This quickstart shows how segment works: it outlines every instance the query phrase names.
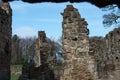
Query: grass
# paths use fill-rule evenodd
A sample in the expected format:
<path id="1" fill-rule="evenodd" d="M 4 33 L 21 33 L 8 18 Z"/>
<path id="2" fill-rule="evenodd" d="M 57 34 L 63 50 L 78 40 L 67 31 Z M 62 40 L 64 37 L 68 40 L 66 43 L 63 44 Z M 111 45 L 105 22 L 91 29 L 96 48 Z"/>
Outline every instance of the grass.
<path id="1" fill-rule="evenodd" d="M 21 74 L 17 73 L 13 71 L 12 73 L 11 71 L 11 79 L 9 80 L 18 80 L 18 79 Z M 20 64 L 11 64 L 11 68 L 22 69 L 22 65 Z"/>
<path id="2" fill-rule="evenodd" d="M 18 80 L 18 79 L 20 75 L 21 74 L 11 74 L 11 80 Z"/>
<path id="3" fill-rule="evenodd" d="M 11 68 L 12 67 L 22 68 L 22 65 L 20 64 L 11 64 Z"/>

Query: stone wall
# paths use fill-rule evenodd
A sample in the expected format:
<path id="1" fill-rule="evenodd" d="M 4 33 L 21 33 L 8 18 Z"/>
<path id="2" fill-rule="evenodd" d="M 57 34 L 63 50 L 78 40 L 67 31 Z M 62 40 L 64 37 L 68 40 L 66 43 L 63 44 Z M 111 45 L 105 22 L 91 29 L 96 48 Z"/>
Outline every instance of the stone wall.
<path id="1" fill-rule="evenodd" d="M 90 44 L 90 48 L 89 51 L 90 49 L 89 54 L 93 56 L 95 60 L 96 67 L 98 78 L 102 78 L 103 76 L 107 74 L 105 68 L 104 69 L 106 62 L 106 54 L 105 56 L 106 50 L 105 52 L 106 48 L 105 42 L 103 37 L 90 37 L 89 40 Z"/>
<path id="2" fill-rule="evenodd" d="M 25 79 L 33 80 L 31 79 L 38 80 L 119 80 L 120 78 L 119 73 L 120 75 L 120 28 L 116 28 L 112 31 L 107 34 L 104 38 L 102 37 L 88 37 L 89 31 L 87 28 L 87 23 L 83 17 L 82 19 L 78 11 L 78 10 L 71 5 L 67 5 L 67 6 L 62 14 L 63 18 L 62 27 L 63 28 L 62 35 L 63 53 L 64 61 L 62 65 L 60 66 L 54 65 L 54 67 L 52 68 L 50 67 L 51 63 L 54 63 L 54 60 L 50 59 L 50 56 L 51 48 L 47 40 L 47 39 L 46 35 L 44 31 L 39 31 L 38 34 L 38 38 L 36 42 L 34 44 L 34 50 L 33 50 L 29 52 L 35 51 L 36 58 L 36 62 L 35 65 L 27 64 L 23 67 L 23 71 L 22 72 L 23 78 L 20 78 L 20 80 L 27 80 Z"/>
<path id="3" fill-rule="evenodd" d="M 106 56 L 107 54 L 107 65 L 111 64 L 115 65 L 115 70 L 120 70 L 120 28 L 115 28 L 115 29 L 107 34 L 105 38 L 107 51 Z"/>
<path id="4" fill-rule="evenodd" d="M 90 54 L 94 56 L 96 67 L 97 65 L 96 69 L 97 67 L 98 78 L 102 80 L 104 79 L 107 80 L 119 80 L 120 78 L 119 73 L 120 75 L 120 28 L 115 28 L 115 29 L 107 34 L 104 38 L 98 37 L 93 37 L 89 39 L 90 43 Z"/>
<path id="5" fill-rule="evenodd" d="M 11 26 L 12 20 L 12 11 L 10 7 L 9 3 L 0 2 L 0 80 L 10 80 L 10 65 L 11 51 L 11 36 L 12 30 Z"/>
<path id="6" fill-rule="evenodd" d="M 36 43 L 36 48 L 35 52 L 36 50 L 36 55 L 40 57 L 37 58 L 37 66 L 41 66 L 39 65 L 47 63 L 48 57 L 50 53 L 50 45 L 48 44 L 46 35 L 44 31 L 39 31 L 38 34 L 38 39 Z"/>
<path id="7" fill-rule="evenodd" d="M 119 28 L 115 28 L 114 30 L 110 32 L 105 36 L 106 48 L 106 54 L 105 54 L 107 58 L 106 59 L 106 63 L 105 68 L 107 72 L 108 78 L 110 80 L 111 79 L 115 80 L 119 80 L 120 78 L 120 74 L 119 76 L 120 72 L 120 26 Z"/>
<path id="8" fill-rule="evenodd" d="M 30 63 L 26 64 L 25 63 L 22 70 L 22 74 L 20 78 L 18 79 L 21 80 L 28 80 L 26 79 L 33 80 L 56 80 L 55 78 L 53 69 L 50 67 L 50 63 L 51 65 L 49 58 L 50 60 L 49 56 L 50 58 L 49 54 L 50 56 L 50 49 L 51 49 L 49 44 L 47 40 L 46 33 L 43 31 L 39 31 L 38 34 L 38 38 L 35 43 L 31 46 L 32 50 L 32 52 L 30 49 L 30 55 L 33 54 L 34 54 L 34 59 L 33 61 L 33 57 Z"/>
<path id="9" fill-rule="evenodd" d="M 62 12 L 63 20 L 62 24 L 63 32 L 62 31 L 63 35 L 62 37 L 63 43 L 63 55 L 65 60 L 63 66 L 64 64 L 63 69 L 64 69 L 63 71 L 63 75 L 61 76 L 61 80 L 95 80 L 96 73 L 95 72 L 94 60 L 92 58 L 88 53 L 89 53 L 89 41 L 88 37 L 89 31 L 87 28 L 87 23 L 83 17 L 82 19 L 78 11 L 78 10 L 71 5 L 67 5 L 66 9 L 65 7 L 63 14 Z"/>

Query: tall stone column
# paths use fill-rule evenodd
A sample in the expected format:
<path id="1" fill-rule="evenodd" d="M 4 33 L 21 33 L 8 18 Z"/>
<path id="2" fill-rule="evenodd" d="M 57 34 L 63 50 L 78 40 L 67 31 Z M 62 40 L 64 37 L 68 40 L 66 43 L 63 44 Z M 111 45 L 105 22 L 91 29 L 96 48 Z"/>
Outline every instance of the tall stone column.
<path id="1" fill-rule="evenodd" d="M 10 80 L 10 65 L 11 51 L 11 36 L 12 30 L 11 26 L 12 20 L 12 11 L 10 7 L 9 3 L 0 2 L 0 80 Z"/>
<path id="2" fill-rule="evenodd" d="M 39 31 L 38 34 L 38 39 L 35 45 L 36 46 L 35 51 L 36 49 L 36 55 L 37 59 L 36 63 L 37 61 L 36 67 L 40 67 L 38 66 L 43 65 L 47 63 L 48 58 L 50 51 L 50 47 L 47 41 L 46 33 L 43 31 Z"/>
<path id="3" fill-rule="evenodd" d="M 94 61 L 88 53 L 89 51 L 89 42 L 88 38 L 89 30 L 87 28 L 87 23 L 84 19 L 83 17 L 82 19 L 78 11 L 78 10 L 71 5 L 67 5 L 66 9 L 65 7 L 63 14 L 62 12 L 63 20 L 62 24 L 63 32 L 62 30 L 63 35 L 62 33 L 63 47 L 63 55 L 65 60 L 63 64 L 63 72 L 61 78 L 61 80 L 95 80 L 95 72 Z"/>

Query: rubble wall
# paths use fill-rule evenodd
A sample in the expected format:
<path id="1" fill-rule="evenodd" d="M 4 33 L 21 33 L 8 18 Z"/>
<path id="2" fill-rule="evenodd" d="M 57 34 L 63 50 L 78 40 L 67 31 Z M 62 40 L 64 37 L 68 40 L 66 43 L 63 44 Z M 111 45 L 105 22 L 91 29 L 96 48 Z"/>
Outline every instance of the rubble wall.
<path id="1" fill-rule="evenodd" d="M 95 77 L 96 73 L 95 75 L 94 61 L 90 55 L 88 54 L 89 52 L 89 37 L 88 39 L 89 30 L 87 28 L 87 23 L 83 17 L 82 19 L 78 11 L 78 10 L 71 5 L 67 5 L 66 9 L 65 7 L 63 14 L 62 12 L 63 19 L 62 26 L 63 30 L 62 34 L 63 46 L 63 55 L 65 60 L 63 64 L 63 69 L 64 67 L 63 74 L 61 77 L 61 80 L 95 80 Z"/>
<path id="2" fill-rule="evenodd" d="M 0 80 L 10 80 L 10 65 L 11 51 L 11 36 L 12 30 L 11 26 L 12 20 L 12 11 L 10 7 L 9 3 L 0 2 Z"/>

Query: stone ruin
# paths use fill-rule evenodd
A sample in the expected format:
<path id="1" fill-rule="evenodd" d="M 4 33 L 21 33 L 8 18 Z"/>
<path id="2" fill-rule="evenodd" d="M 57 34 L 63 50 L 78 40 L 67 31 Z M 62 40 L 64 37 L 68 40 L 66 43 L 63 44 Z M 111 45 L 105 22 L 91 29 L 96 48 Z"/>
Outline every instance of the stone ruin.
<path id="1" fill-rule="evenodd" d="M 41 65 L 41 64 L 45 64 L 49 62 L 48 61 L 47 62 L 50 51 L 50 45 L 48 44 L 46 35 L 44 31 L 39 31 L 38 34 L 38 40 L 37 40 L 35 45 L 35 49 L 36 53 L 35 51 L 36 55 L 37 59 L 36 57 L 37 61 L 36 64 L 37 62 L 36 67 L 37 67 Z"/>
<path id="2" fill-rule="evenodd" d="M 120 28 L 115 28 L 115 29 L 107 34 L 104 38 L 98 37 L 93 37 L 89 39 L 90 43 L 90 53 L 93 57 L 94 55 L 95 61 L 95 63 L 97 67 L 98 79 L 113 80 L 119 80 L 120 78 L 120 74 L 119 76 L 120 72 Z"/>
<path id="3" fill-rule="evenodd" d="M 94 63 L 94 59 L 89 54 L 89 39 L 88 37 L 89 31 L 87 28 L 87 23 L 84 19 L 83 17 L 82 19 L 78 11 L 78 10 L 71 5 L 67 5 L 67 7 L 64 11 L 64 13 L 62 13 L 63 17 L 62 28 L 63 26 L 63 38 L 62 36 L 63 42 L 63 55 L 65 60 L 61 67 L 57 66 L 54 65 L 54 68 L 51 68 L 51 63 L 54 63 L 54 60 L 50 60 L 49 56 L 50 54 L 50 47 L 47 41 L 46 35 L 44 31 L 39 31 L 38 33 L 38 37 L 37 41 L 33 44 L 35 52 L 35 55 L 36 61 L 34 66 L 28 65 L 27 65 L 23 67 L 22 76 L 19 80 L 24 80 L 28 79 L 33 80 L 31 79 L 40 80 L 95 80 L 96 78 L 95 68 Z"/>
<path id="4" fill-rule="evenodd" d="M 67 9 L 66 7 L 63 14 L 62 12 L 63 18 L 62 26 L 63 30 L 62 40 L 63 42 L 63 54 L 65 61 L 63 65 L 63 72 L 60 80 L 97 80 L 95 79 L 104 80 L 119 80 L 120 78 L 120 28 L 116 28 L 112 31 L 107 34 L 104 38 L 100 37 L 88 37 L 89 31 L 87 28 L 87 22 L 83 19 L 85 18 L 81 18 L 80 13 L 79 15 L 78 10 L 71 5 L 67 5 Z"/>
<path id="5" fill-rule="evenodd" d="M 12 11 L 9 4 L 10 3 L 0 2 L 0 80 L 10 80 L 10 65 L 11 51 L 11 39 L 12 29 L 11 25 L 12 21 Z"/>
<path id="6" fill-rule="evenodd" d="M 35 52 L 32 51 L 33 53 L 30 52 L 30 55 L 34 53 L 35 54 L 34 59 L 32 59 L 30 60 L 30 64 L 26 64 L 23 66 L 21 78 L 20 76 L 19 80 L 29 80 L 27 79 L 32 80 L 56 80 L 54 76 L 54 72 L 49 65 L 50 65 L 49 59 L 50 51 L 50 47 L 48 43 L 46 35 L 44 31 L 39 31 L 38 34 L 38 38 L 34 44 L 32 45 L 34 48 L 34 50 Z"/>
<path id="7" fill-rule="evenodd" d="M 63 68 L 63 75 L 62 75 L 60 80 L 95 80 L 96 76 L 94 63 L 94 59 L 92 59 L 92 57 L 88 54 L 89 52 L 89 37 L 88 39 L 89 30 L 87 28 L 87 23 L 83 17 L 82 19 L 78 11 L 78 10 L 71 5 L 66 5 L 68 6 L 64 9 L 64 13 L 62 13 L 63 19 L 62 26 L 63 30 L 62 34 L 63 33 L 62 39 L 63 41 L 63 55 L 65 60 L 63 64 L 64 65 Z"/>
<path id="8" fill-rule="evenodd" d="M 99 37 L 92 37 L 90 38 L 89 39 L 90 47 L 89 51 L 90 49 L 89 54 L 89 55 L 93 56 L 95 60 L 95 62 L 97 73 L 98 78 L 102 77 L 101 76 L 106 74 L 105 69 L 103 67 L 104 61 L 103 61 L 105 57 L 103 53 L 105 51 L 103 50 L 105 47 L 104 48 L 105 44 L 103 40 L 103 38 Z"/>
<path id="9" fill-rule="evenodd" d="M 21 80 L 27 80 L 25 79 L 33 80 L 31 79 L 38 80 L 119 80 L 120 78 L 119 74 L 120 74 L 120 49 L 120 28 L 116 28 L 116 29 L 108 33 L 105 37 L 106 38 L 98 37 L 88 37 L 89 31 L 87 28 L 87 23 L 83 17 L 82 19 L 78 11 L 78 10 L 71 5 L 66 5 L 68 6 L 64 9 L 64 13 L 62 13 L 63 18 L 62 27 L 63 28 L 62 35 L 63 53 L 64 61 L 61 67 L 54 65 L 54 68 L 50 68 L 51 65 L 49 64 L 54 63 L 54 60 L 49 61 L 50 59 L 49 60 L 50 47 L 46 39 L 46 35 L 44 31 L 39 31 L 38 35 L 39 35 L 37 40 L 34 45 L 36 57 L 36 63 L 34 67 L 32 65 L 32 67 L 27 65 L 27 67 L 23 67 L 23 76 L 24 78 L 20 79 Z M 24 76 L 28 76 L 26 77 L 24 77 Z"/>
<path id="10" fill-rule="evenodd" d="M 107 56 L 106 57 L 105 60 L 106 58 L 105 62 L 106 60 L 105 68 L 107 72 L 108 77 L 110 77 L 109 80 L 111 79 L 111 78 L 115 80 L 119 80 L 120 78 L 120 27 L 118 28 L 116 28 L 112 31 L 108 33 L 105 37 L 106 49 L 105 47 L 106 51 L 105 49 L 105 54 L 103 54 Z"/>
<path id="11" fill-rule="evenodd" d="M 50 49 L 51 49 L 49 44 L 48 43 L 45 32 L 43 31 L 39 31 L 38 34 L 38 38 L 34 44 L 33 45 L 34 49 L 29 52 L 36 54 L 35 58 L 36 62 L 32 60 L 30 60 L 36 63 L 32 64 L 28 64 L 24 65 L 22 70 L 22 74 L 19 80 L 69 80 L 119 80 L 120 78 L 119 73 L 120 75 L 120 28 L 116 28 L 112 31 L 107 34 L 104 38 L 98 37 L 88 37 L 89 31 L 87 28 L 87 23 L 83 17 L 82 19 L 78 11 L 78 10 L 71 5 L 67 5 L 67 6 L 62 14 L 63 18 L 62 26 L 63 30 L 62 40 L 63 46 L 63 52 L 64 62 L 59 70 L 56 69 L 60 68 L 55 66 L 53 67 L 50 65 L 55 63 L 55 61 L 49 57 Z M 11 48 L 11 36 L 12 30 L 11 26 L 12 20 L 12 11 L 10 7 L 9 3 L 0 2 L 0 7 L 0 80 L 10 80 L 10 68 Z M 57 73 L 55 72 L 60 73 L 60 74 L 55 74 Z M 57 79 L 55 76 L 57 75 Z"/>

